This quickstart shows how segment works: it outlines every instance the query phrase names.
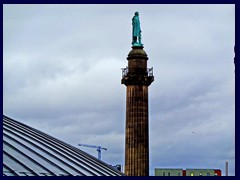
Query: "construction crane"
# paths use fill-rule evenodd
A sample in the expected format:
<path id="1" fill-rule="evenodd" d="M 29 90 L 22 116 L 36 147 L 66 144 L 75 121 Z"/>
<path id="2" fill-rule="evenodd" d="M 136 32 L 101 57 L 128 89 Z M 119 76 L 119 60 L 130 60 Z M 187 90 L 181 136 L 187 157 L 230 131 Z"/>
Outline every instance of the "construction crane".
<path id="1" fill-rule="evenodd" d="M 102 160 L 101 159 L 101 150 L 104 149 L 102 150 L 107 150 L 107 148 L 102 148 L 104 147 L 94 145 L 82 144 L 78 144 L 79 146 L 83 146 L 91 148 L 96 148 L 98 152 L 98 159 Z"/>

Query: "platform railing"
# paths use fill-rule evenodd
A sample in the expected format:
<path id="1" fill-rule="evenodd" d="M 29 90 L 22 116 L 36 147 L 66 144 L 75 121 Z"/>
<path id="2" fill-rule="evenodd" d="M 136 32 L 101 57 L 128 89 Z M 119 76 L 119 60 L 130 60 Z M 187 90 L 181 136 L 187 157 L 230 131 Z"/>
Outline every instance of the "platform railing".
<path id="1" fill-rule="evenodd" d="M 150 77 L 153 76 L 153 67 L 149 68 L 135 68 L 130 70 L 137 74 L 144 74 Z M 126 68 L 122 68 L 122 78 L 126 77 L 127 76 L 129 72 L 129 68 L 127 66 Z"/>

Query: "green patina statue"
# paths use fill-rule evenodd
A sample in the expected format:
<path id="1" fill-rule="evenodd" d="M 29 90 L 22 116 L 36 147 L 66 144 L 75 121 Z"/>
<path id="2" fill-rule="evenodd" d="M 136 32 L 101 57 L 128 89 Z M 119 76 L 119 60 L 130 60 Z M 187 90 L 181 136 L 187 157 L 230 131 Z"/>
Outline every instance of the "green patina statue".
<path id="1" fill-rule="evenodd" d="M 132 19 L 132 27 L 133 25 L 132 34 L 132 45 L 135 46 L 141 46 L 143 45 L 141 41 L 141 30 L 140 26 L 139 13 L 137 12 L 135 12 L 135 14 L 133 18 Z"/>

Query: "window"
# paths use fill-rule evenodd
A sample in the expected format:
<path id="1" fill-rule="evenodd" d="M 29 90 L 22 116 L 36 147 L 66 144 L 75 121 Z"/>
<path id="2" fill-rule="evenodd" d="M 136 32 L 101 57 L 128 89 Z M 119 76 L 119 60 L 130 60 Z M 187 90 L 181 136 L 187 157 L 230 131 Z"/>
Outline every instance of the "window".
<path id="1" fill-rule="evenodd" d="M 165 172 L 163 172 L 163 176 L 165 176 Z"/>
<path id="2" fill-rule="evenodd" d="M 170 172 L 168 172 L 168 176 L 170 176 Z"/>

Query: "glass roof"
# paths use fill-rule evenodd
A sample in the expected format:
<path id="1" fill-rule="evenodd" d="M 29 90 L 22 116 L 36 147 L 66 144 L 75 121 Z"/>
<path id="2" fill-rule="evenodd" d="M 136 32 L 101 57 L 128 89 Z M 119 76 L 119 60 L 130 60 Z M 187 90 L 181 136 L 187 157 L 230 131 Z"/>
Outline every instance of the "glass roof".
<path id="1" fill-rule="evenodd" d="M 123 173 L 115 169 L 109 165 L 79 149 L 64 142 L 48 135 L 38 130 L 12 119 L 3 115 L 3 176 L 123 176 Z"/>

